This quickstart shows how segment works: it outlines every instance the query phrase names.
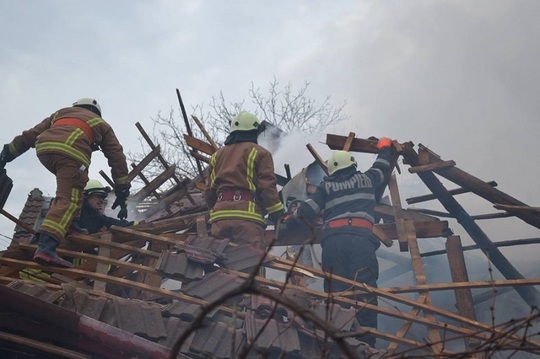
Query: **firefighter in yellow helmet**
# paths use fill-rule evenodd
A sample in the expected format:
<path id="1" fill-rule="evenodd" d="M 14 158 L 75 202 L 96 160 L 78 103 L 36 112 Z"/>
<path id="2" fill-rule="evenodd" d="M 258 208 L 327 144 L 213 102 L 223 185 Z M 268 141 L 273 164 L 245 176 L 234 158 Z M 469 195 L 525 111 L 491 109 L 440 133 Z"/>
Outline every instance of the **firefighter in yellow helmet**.
<path id="1" fill-rule="evenodd" d="M 324 224 L 321 242 L 322 250 L 322 267 L 325 272 L 376 287 L 379 269 L 376 251 L 381 244 L 373 235 L 372 230 L 375 220 L 374 208 L 379 194 L 384 191 L 397 158 L 397 153 L 391 139 L 384 137 L 379 140 L 377 146 L 379 153 L 373 165 L 365 172 L 358 171 L 356 160 L 350 152 L 339 150 L 333 151 L 327 162 L 329 176 L 327 176 L 312 195 L 298 206 L 294 216 L 313 221 L 322 211 Z M 377 328 L 377 313 L 370 310 L 363 309 L 356 315 L 361 326 Z M 325 292 L 339 292 L 349 290 L 351 285 L 338 281 L 325 279 L 324 288 Z M 376 337 L 369 333 L 357 337 L 372 347 L 375 347 Z M 377 296 L 368 295 L 358 299 L 377 305 Z"/>
<path id="2" fill-rule="evenodd" d="M 95 99 L 83 98 L 73 103 L 72 107 L 63 108 L 55 112 L 34 127 L 15 137 L 11 143 L 5 145 L 0 155 L 0 170 L 4 165 L 35 146 L 38 159 L 56 178 L 57 185 L 55 197 L 43 223 L 37 232 L 38 248 L 34 255 L 34 260 L 42 264 L 72 267 L 71 263 L 58 256 L 55 249 L 64 239 L 73 219 L 77 216 L 82 205 L 83 197 L 82 192 L 88 180 L 88 168 L 90 164 L 92 152 L 101 149 L 108 161 L 115 184 L 116 199 L 113 209 L 120 205 L 119 219 L 127 218 L 127 199 L 129 195 L 128 170 L 123 149 L 110 125 L 101 116 L 101 107 Z"/>
<path id="3" fill-rule="evenodd" d="M 250 244 L 258 248 L 265 250 L 268 244 L 264 238 L 265 226 L 264 211 L 268 214 L 269 219 L 275 224 L 284 212 L 283 206 L 278 196 L 273 160 L 270 152 L 257 143 L 259 122 L 256 116 L 246 111 L 241 111 L 231 121 L 230 133 L 222 147 L 212 155 L 209 166 L 209 175 L 207 179 L 207 188 L 205 192 L 205 199 L 210 211 L 210 219 L 212 235 L 219 238 L 228 238 L 239 244 Z"/>

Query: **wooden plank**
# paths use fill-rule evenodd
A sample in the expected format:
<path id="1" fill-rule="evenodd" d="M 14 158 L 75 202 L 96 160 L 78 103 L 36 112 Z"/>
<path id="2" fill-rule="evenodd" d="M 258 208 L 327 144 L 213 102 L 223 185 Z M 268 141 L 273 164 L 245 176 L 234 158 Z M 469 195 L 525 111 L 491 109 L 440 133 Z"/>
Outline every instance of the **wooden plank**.
<path id="1" fill-rule="evenodd" d="M 322 159 L 316 151 L 311 144 L 307 144 L 306 146 L 310 153 L 311 153 L 315 160 L 327 175 L 329 174 L 326 162 Z"/>
<path id="2" fill-rule="evenodd" d="M 399 247 L 400 251 L 403 252 L 409 251 L 408 250 L 407 230 L 405 226 L 405 221 L 401 212 L 401 201 L 397 185 L 396 175 L 393 173 L 388 184 L 391 197 L 391 201 L 394 212 L 395 221 L 397 232 Z"/>
<path id="3" fill-rule="evenodd" d="M 190 152 L 189 152 L 191 156 L 207 164 L 210 162 L 210 158 L 199 153 L 194 150 L 190 150 Z"/>
<path id="4" fill-rule="evenodd" d="M 162 173 L 155 178 L 146 186 L 134 195 L 130 197 L 130 200 L 136 203 L 140 203 L 149 195 L 158 188 L 165 182 L 171 178 L 174 174 L 177 166 L 173 164 L 173 165 L 169 167 Z"/>
<path id="5" fill-rule="evenodd" d="M 451 160 L 449 161 L 444 161 L 438 162 L 422 165 L 411 167 L 407 170 L 411 173 L 416 173 L 430 171 L 443 168 L 451 167 L 456 165 L 455 161 Z"/>
<path id="6" fill-rule="evenodd" d="M 460 236 L 451 236 L 447 238 L 446 245 L 448 259 L 452 281 L 457 282 L 468 282 L 469 279 L 465 262 L 461 240 Z M 470 289 L 457 289 L 454 291 L 456 299 L 456 304 L 459 314 L 476 321 L 476 317 L 473 303 L 471 291 Z M 464 340 L 467 348 L 471 350 L 480 343 L 476 340 L 465 337 Z"/>
<path id="7" fill-rule="evenodd" d="M 141 174 L 144 169 L 153 159 L 157 157 L 160 152 L 160 145 L 157 145 L 151 152 L 146 155 L 144 159 L 137 164 L 134 168 L 128 175 L 128 182 L 130 183 L 136 177 Z"/>
<path id="8" fill-rule="evenodd" d="M 417 284 L 426 284 L 427 282 L 418 244 L 416 236 L 416 232 L 413 221 L 403 219 L 401 212 L 401 202 L 397 183 L 396 176 L 392 175 L 389 182 L 389 187 L 392 204 L 395 210 L 395 216 L 398 229 L 400 248 L 403 252 L 403 248 L 408 249 L 411 257 L 413 271 L 415 278 Z M 435 354 L 440 353 L 443 349 L 441 342 L 441 337 L 437 329 L 428 328 L 428 338 L 432 349 Z M 425 296 L 425 303 L 431 305 L 431 299 L 428 291 L 421 291 L 420 294 Z M 424 312 L 424 318 L 436 321 L 434 314 Z"/>
<path id="9" fill-rule="evenodd" d="M 209 144 L 203 141 L 193 137 L 187 135 L 183 135 L 184 139 L 189 147 L 206 154 L 210 156 L 215 152 L 214 148 Z"/>
<path id="10" fill-rule="evenodd" d="M 410 329 L 412 326 L 413 322 L 411 321 L 406 321 L 399 329 L 395 336 L 403 338 Z M 391 342 L 387 348 L 387 354 L 392 355 L 398 347 L 399 343 L 396 341 L 392 342 Z M 410 312 L 410 314 L 414 316 L 418 316 L 420 313 L 422 311 L 418 308 L 413 308 Z M 418 299 L 419 304 L 420 303 L 426 303 L 427 296 L 423 293 Z"/>
<path id="11" fill-rule="evenodd" d="M 380 288 L 383 290 L 390 293 L 412 293 L 424 290 L 433 291 L 444 291 L 468 288 L 472 289 L 479 288 L 505 287 L 516 286 L 523 286 L 540 285 L 540 278 L 536 278 L 532 279 L 526 279 L 504 280 L 485 281 L 463 282 L 441 283 L 430 284 L 410 286 L 392 287 Z"/>
<path id="12" fill-rule="evenodd" d="M 219 147 L 214 141 L 207 131 L 206 130 L 202 123 L 195 115 L 191 115 L 192 118 L 199 128 L 205 137 L 209 144 L 210 144 L 214 151 L 217 151 Z"/>
<path id="13" fill-rule="evenodd" d="M 428 215 L 421 213 L 416 209 L 412 208 L 407 209 L 401 209 L 402 218 L 421 222 L 426 221 L 439 221 L 439 218 Z M 375 210 L 378 214 L 391 219 L 391 220 L 395 220 L 394 215 L 394 210 L 392 206 L 385 204 L 379 203 L 375 205 Z"/>
<path id="14" fill-rule="evenodd" d="M 350 151 L 351 146 L 353 141 L 355 137 L 355 133 L 354 132 L 350 132 L 347 138 L 343 147 L 343 150 L 346 151 Z"/>
<path id="15" fill-rule="evenodd" d="M 109 270 L 109 265 L 102 262 L 98 262 L 96 266 L 96 273 L 107 274 Z M 98 250 L 98 256 L 103 257 L 111 257 L 111 248 L 106 246 L 100 246 Z M 96 280 L 94 282 L 93 289 L 99 291 L 106 291 L 106 282 Z M 101 239 L 107 240 L 111 240 L 113 236 L 109 233 L 105 233 Z"/>
<path id="16" fill-rule="evenodd" d="M 386 236 L 385 232 L 380 229 L 380 227 L 376 226 L 374 226 L 373 229 L 373 233 L 386 247 L 390 247 L 393 245 L 393 241 L 387 236 Z"/>
<path id="17" fill-rule="evenodd" d="M 437 199 L 437 197 L 433 194 L 426 194 L 428 195 L 424 195 L 413 197 L 406 199 L 407 204 L 413 204 L 423 202 L 425 201 Z M 448 193 L 452 195 L 462 194 L 465 193 L 470 193 L 469 189 L 463 188 L 462 187 L 456 189 L 448 190 Z M 488 181 L 490 182 L 486 182 L 489 186 L 495 187 L 498 185 L 497 182 L 493 181 Z"/>
<path id="18" fill-rule="evenodd" d="M 362 139 L 358 138 L 354 138 L 350 146 L 349 151 L 369 153 L 378 153 L 379 151 L 376 147 L 378 141 Z M 327 134 L 326 139 L 326 143 L 330 149 L 339 150 L 343 149 L 347 140 L 347 137 L 339 135 Z"/>

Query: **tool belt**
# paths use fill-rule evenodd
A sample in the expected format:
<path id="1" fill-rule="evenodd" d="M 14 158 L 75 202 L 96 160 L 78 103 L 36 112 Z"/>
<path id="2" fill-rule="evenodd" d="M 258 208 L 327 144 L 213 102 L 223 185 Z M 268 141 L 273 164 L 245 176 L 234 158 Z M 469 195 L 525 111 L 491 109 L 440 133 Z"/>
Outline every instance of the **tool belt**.
<path id="1" fill-rule="evenodd" d="M 255 195 L 251 192 L 243 190 L 231 190 L 227 191 L 223 191 L 218 194 L 217 200 L 220 201 L 255 201 L 256 199 Z"/>
<path id="2" fill-rule="evenodd" d="M 62 125 L 71 126 L 81 129 L 86 136 L 90 141 L 90 143 L 94 143 L 95 139 L 91 127 L 83 120 L 76 118 L 63 118 L 56 120 L 52 125 L 53 127 L 58 125 Z"/>
<path id="3" fill-rule="evenodd" d="M 336 228 L 348 226 L 366 228 L 371 230 L 373 228 L 373 224 L 369 221 L 365 219 L 359 218 L 343 218 L 339 219 L 331 220 L 326 223 L 326 227 L 329 228 Z"/>

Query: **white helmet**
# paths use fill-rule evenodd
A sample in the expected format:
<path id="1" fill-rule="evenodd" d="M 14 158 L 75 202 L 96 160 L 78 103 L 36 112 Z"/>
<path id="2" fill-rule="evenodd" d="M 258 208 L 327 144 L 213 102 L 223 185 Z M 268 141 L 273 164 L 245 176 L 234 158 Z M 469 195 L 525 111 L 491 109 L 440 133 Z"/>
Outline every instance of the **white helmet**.
<path id="1" fill-rule="evenodd" d="M 97 114 L 101 117 L 101 108 L 97 101 L 98 100 L 96 100 L 92 98 L 82 98 L 73 103 L 73 107 L 85 107 L 87 106 L 92 107 L 97 110 Z"/>
<path id="2" fill-rule="evenodd" d="M 331 155 L 327 162 L 328 171 L 330 175 L 337 171 L 354 165 L 354 166 L 358 165 L 355 159 L 348 151 L 338 150 L 334 150 Z"/>
<path id="3" fill-rule="evenodd" d="M 103 185 L 100 181 L 96 180 L 89 180 L 86 185 L 83 192 L 85 196 L 88 196 L 92 194 L 96 194 L 100 195 L 104 198 L 108 196 L 108 192 L 110 192 L 110 188 L 103 186 Z"/>
<path id="4" fill-rule="evenodd" d="M 230 132 L 239 131 L 246 131 L 257 130 L 259 126 L 259 122 L 257 117 L 253 114 L 246 111 L 241 111 L 232 119 L 231 124 Z"/>

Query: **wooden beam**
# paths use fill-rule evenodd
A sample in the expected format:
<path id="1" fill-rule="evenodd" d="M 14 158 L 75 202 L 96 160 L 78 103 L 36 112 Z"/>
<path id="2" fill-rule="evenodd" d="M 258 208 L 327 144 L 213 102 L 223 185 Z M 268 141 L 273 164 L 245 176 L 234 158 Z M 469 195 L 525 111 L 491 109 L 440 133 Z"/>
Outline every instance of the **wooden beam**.
<path id="1" fill-rule="evenodd" d="M 376 147 L 378 141 L 362 139 L 358 138 L 354 138 L 350 145 L 349 151 L 357 152 L 372 153 L 378 153 L 379 151 Z M 327 134 L 326 139 L 326 143 L 330 149 L 339 150 L 343 149 L 347 141 L 348 137 L 330 134 Z"/>
<path id="2" fill-rule="evenodd" d="M 448 254 L 448 259 L 452 281 L 455 282 L 468 282 L 469 280 L 462 247 L 460 236 L 449 236 L 445 244 Z M 475 310 L 473 304 L 471 290 L 469 289 L 457 289 L 454 291 L 459 314 L 472 320 L 476 320 Z M 466 337 L 464 339 L 466 346 L 470 351 L 471 347 L 479 344 L 479 342 Z"/>
<path id="3" fill-rule="evenodd" d="M 137 164 L 134 168 L 128 175 L 128 182 L 132 182 L 134 178 L 141 174 L 144 169 L 153 159 L 157 157 L 160 152 L 160 145 L 157 145 L 151 152 L 146 155 L 144 159 Z"/>
<path id="4" fill-rule="evenodd" d="M 431 194 L 426 194 L 428 195 L 424 195 L 413 197 L 406 199 L 407 204 L 413 204 L 423 202 L 425 201 L 437 199 L 435 195 Z M 448 191 L 449 194 L 454 195 L 466 193 L 470 193 L 470 190 L 465 188 L 459 188 L 455 189 L 449 190 Z M 498 185 L 496 181 L 490 181 L 485 183 L 491 186 L 494 187 Z"/>
<path id="5" fill-rule="evenodd" d="M 309 144 L 305 146 L 307 147 L 307 148 L 314 158 L 315 160 L 327 175 L 329 174 L 326 162 L 322 159 L 316 151 L 311 144 Z"/>
<path id="6" fill-rule="evenodd" d="M 134 202 L 138 203 L 142 202 L 146 197 L 156 190 L 165 182 L 171 178 L 174 174 L 177 166 L 173 164 L 173 165 L 169 167 L 162 173 L 152 180 L 148 185 L 144 187 L 138 192 L 134 195 L 129 198 Z"/>
<path id="7" fill-rule="evenodd" d="M 214 151 L 217 151 L 219 147 L 214 141 L 207 131 L 206 130 L 202 123 L 195 115 L 191 115 L 192 118 L 199 128 L 205 137 L 209 144 L 210 144 Z"/>
<path id="8" fill-rule="evenodd" d="M 343 147 L 343 150 L 346 151 L 350 151 L 351 146 L 353 141 L 355 137 L 355 133 L 354 132 L 350 132 L 347 138 Z"/>
<path id="9" fill-rule="evenodd" d="M 438 169 L 444 168 L 451 167 L 456 165 L 455 161 L 451 160 L 449 161 L 444 161 L 432 163 L 424 165 L 414 166 L 416 167 L 410 167 L 408 171 L 411 173 L 416 173 L 428 171 L 432 171 Z"/>
<path id="10" fill-rule="evenodd" d="M 184 139 L 189 147 L 191 147 L 196 150 L 206 154 L 210 156 L 216 151 L 211 145 L 203 141 L 193 137 L 186 135 L 184 135 Z"/>

